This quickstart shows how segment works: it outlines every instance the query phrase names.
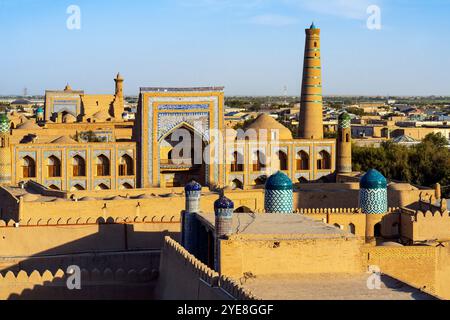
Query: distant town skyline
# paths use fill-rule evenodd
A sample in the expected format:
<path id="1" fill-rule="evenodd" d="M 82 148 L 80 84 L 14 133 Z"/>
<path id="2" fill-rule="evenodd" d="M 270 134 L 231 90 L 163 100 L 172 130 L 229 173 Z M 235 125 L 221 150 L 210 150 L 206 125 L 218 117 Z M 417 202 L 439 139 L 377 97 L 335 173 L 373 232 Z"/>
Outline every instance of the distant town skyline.
<path id="1" fill-rule="evenodd" d="M 2 0 L 0 4 L 0 34 L 3 41 L 0 95 L 21 95 L 26 87 L 29 95 L 43 95 L 46 89 L 62 89 L 68 82 L 75 89 L 81 89 L 89 93 L 97 92 L 110 93 L 114 77 L 119 70 L 125 79 L 125 95 L 135 96 L 142 86 L 185 86 L 224 85 L 228 96 L 283 96 L 286 85 L 289 96 L 299 96 L 305 36 L 304 31 L 313 21 L 322 31 L 323 90 L 325 95 L 356 96 L 413 96 L 450 95 L 448 85 L 450 78 L 450 42 L 446 41 L 450 32 L 450 22 L 446 16 L 450 9 L 450 2 L 441 0 L 373 0 L 314 0 L 211 0 L 99 1 Z M 369 30 L 367 23 L 373 14 L 368 8 L 375 5 L 380 9 L 381 29 Z M 73 4 L 80 10 L 80 28 L 69 29 L 69 21 L 77 12 L 72 9 Z"/>

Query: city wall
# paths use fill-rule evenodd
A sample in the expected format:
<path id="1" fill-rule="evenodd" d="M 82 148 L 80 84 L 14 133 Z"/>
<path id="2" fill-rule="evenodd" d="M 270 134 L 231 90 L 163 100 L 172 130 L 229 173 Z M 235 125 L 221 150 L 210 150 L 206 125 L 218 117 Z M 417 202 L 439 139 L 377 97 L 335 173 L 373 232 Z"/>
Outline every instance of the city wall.
<path id="1" fill-rule="evenodd" d="M 226 277 L 222 277 L 193 256 L 175 241 L 168 237 L 166 237 L 161 258 L 160 276 L 156 290 L 157 298 L 163 300 L 255 300 L 255 297 L 232 279 Z"/>
<path id="2" fill-rule="evenodd" d="M 138 270 L 134 269 L 118 269 L 114 271 L 110 269 L 106 269 L 102 271 L 95 269 L 89 271 L 84 269 L 81 270 L 81 290 L 69 290 L 67 286 L 68 275 L 61 269 L 55 272 L 47 270 L 43 272 L 35 271 L 29 273 L 22 271 L 15 273 L 10 271 L 4 275 L 0 275 L 0 300 L 101 300 L 148 300 L 153 299 L 153 295 L 157 277 L 157 273 L 146 268 Z"/>
<path id="3" fill-rule="evenodd" d="M 450 249 L 443 247 L 418 246 L 412 247 L 367 247 L 363 249 L 365 260 L 368 266 L 378 266 L 383 274 L 386 274 L 430 294 L 437 296 L 444 299 L 450 299 L 450 289 L 448 285 L 450 282 Z"/>
<path id="4" fill-rule="evenodd" d="M 239 280 L 246 273 L 250 273 L 256 276 L 260 275 L 297 274 L 338 273 L 360 273 L 365 271 L 360 259 L 361 255 L 360 248 L 362 243 L 353 237 L 349 238 L 322 238 L 314 239 L 269 241 L 254 239 L 250 236 L 245 236 L 245 239 L 231 239 L 227 241 L 221 241 L 221 261 L 222 273 Z"/>

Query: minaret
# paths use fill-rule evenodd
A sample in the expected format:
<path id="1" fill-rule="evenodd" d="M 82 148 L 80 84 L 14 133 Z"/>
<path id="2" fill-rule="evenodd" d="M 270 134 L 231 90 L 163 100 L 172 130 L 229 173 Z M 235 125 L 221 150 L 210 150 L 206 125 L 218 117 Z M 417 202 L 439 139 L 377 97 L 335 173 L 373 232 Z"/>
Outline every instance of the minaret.
<path id="1" fill-rule="evenodd" d="M 338 122 L 338 130 L 337 153 L 337 173 L 352 173 L 352 151 L 351 128 L 351 117 L 347 112 L 343 112 L 339 117 Z"/>
<path id="2" fill-rule="evenodd" d="M 306 29 L 306 40 L 303 73 L 303 78 L 299 127 L 299 137 L 302 139 L 323 139 L 323 106 L 322 89 L 320 39 L 320 31 L 313 23 L 309 29 Z"/>
<path id="3" fill-rule="evenodd" d="M 114 111 L 114 117 L 117 119 L 121 118 L 124 111 L 124 103 L 123 86 L 124 80 L 120 74 L 119 72 L 114 80 L 115 82 L 115 90 Z"/>
<path id="4" fill-rule="evenodd" d="M 11 184 L 11 173 L 12 169 L 11 160 L 10 135 L 10 122 L 6 114 L 0 114 L 0 185 L 6 185 Z"/>

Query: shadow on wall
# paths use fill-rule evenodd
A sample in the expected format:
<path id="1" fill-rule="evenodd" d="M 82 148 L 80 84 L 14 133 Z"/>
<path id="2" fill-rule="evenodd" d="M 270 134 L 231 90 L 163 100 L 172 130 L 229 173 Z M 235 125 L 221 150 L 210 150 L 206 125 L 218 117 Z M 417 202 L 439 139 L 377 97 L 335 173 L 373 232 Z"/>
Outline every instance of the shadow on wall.
<path id="1" fill-rule="evenodd" d="M 164 231 L 136 231 L 136 227 L 142 228 L 142 225 L 128 224 L 98 224 L 98 231 L 94 234 L 52 248 L 23 258 L 0 258 L 0 294 L 4 299 L 8 299 L 8 290 L 11 290 L 9 299 L 152 299 L 155 285 L 159 270 L 160 253 L 163 245 L 165 236 L 179 238 L 179 233 Z M 81 282 L 85 288 L 80 291 L 70 291 L 67 287 L 64 273 L 68 267 L 74 265 L 83 270 Z M 70 228 L 78 229 L 83 226 L 54 226 L 70 233 Z M 45 236 L 46 229 L 52 226 L 32 227 L 38 229 L 41 237 Z M 31 245 L 33 241 L 48 241 L 41 239 L 37 240 L 27 236 L 24 246 Z M 23 292 L 16 292 L 11 291 L 23 287 Z M 33 288 L 29 287 L 30 283 L 37 283 Z M 31 227 L 26 227 L 24 231 L 28 232 Z M 19 231 L 23 228 L 17 228 L 12 231 Z"/>

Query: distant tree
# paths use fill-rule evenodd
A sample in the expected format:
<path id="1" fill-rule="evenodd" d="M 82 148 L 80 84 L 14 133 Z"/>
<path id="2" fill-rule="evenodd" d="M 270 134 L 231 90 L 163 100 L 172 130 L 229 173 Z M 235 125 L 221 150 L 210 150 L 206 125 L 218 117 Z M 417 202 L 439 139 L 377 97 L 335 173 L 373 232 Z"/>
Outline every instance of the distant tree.
<path id="1" fill-rule="evenodd" d="M 351 108 L 347 108 L 347 112 L 353 114 L 354 114 L 361 117 L 362 116 L 366 115 L 366 114 L 363 109 L 355 107 L 349 107 Z"/>
<path id="2" fill-rule="evenodd" d="M 353 162 L 355 171 L 367 171 L 373 168 L 378 170 L 384 174 L 388 179 L 403 181 L 421 186 L 433 187 L 437 182 L 446 187 L 450 185 L 450 150 L 446 147 L 448 142 L 442 135 L 436 134 L 430 134 L 419 144 L 413 147 L 408 147 L 388 142 L 382 144 L 380 148 L 362 147 L 353 146 Z M 442 191 L 445 197 L 450 197 L 450 188 L 446 188 Z"/>

